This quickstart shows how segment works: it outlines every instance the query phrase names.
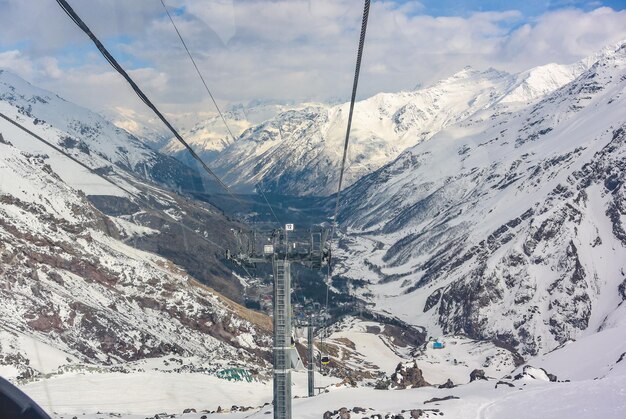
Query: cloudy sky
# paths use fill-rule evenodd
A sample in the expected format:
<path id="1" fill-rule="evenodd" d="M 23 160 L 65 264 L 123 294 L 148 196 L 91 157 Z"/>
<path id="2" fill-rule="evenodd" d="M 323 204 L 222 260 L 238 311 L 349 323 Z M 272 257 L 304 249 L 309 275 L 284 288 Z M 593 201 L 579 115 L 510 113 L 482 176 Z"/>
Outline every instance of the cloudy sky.
<path id="1" fill-rule="evenodd" d="M 383 91 L 409 90 L 450 75 L 467 65 L 482 69 L 492 67 L 512 73 L 550 62 L 570 63 L 589 55 L 607 45 L 626 39 L 626 0 L 596 1 L 541 0 L 481 1 L 428 0 L 424 1 L 387 0 L 372 2 L 359 95 L 365 97 Z M 223 106 L 255 100 L 288 101 L 316 101 L 345 100 L 349 97 L 362 11 L 363 0 L 165 0 L 218 102 Z M 52 0 L 0 0 L 0 67 L 13 71 L 34 84 L 54 91 L 70 100 L 99 111 L 114 109 L 143 112 L 144 108 L 84 35 Z M 68 0 L 72 6 L 159 106 L 169 113 L 205 114 L 214 110 L 167 17 L 159 0 Z"/>

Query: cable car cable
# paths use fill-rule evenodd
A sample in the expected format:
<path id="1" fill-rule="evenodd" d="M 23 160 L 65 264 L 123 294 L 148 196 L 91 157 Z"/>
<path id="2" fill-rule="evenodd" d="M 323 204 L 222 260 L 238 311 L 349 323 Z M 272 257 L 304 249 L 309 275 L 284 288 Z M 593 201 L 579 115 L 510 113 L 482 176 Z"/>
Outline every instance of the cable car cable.
<path id="1" fill-rule="evenodd" d="M 210 97 L 226 129 L 234 142 L 236 139 L 217 103 L 206 82 L 181 33 L 163 0 L 160 1 L 175 31 L 194 67 L 196 72 Z M 264 192 L 260 187 L 258 181 L 255 186 L 262 196 L 270 211 L 279 226 L 283 226 L 274 211 Z"/>
<path id="2" fill-rule="evenodd" d="M 281 228 L 285 226 L 283 225 L 279 219 L 274 211 L 274 210 L 263 190 L 260 183 L 258 182 L 254 185 L 256 186 L 256 190 L 259 191 L 263 198 L 264 198 L 265 202 L 270 210 L 271 213 L 278 224 Z"/>
<path id="3" fill-rule="evenodd" d="M 365 0 L 363 14 L 356 64 L 348 120 L 346 134 L 344 144 L 342 161 L 340 170 L 340 174 L 336 198 L 335 208 L 329 241 L 329 248 L 332 248 L 332 244 L 337 224 L 337 220 L 340 203 L 341 193 L 346 161 L 354 109 L 361 64 L 370 6 L 370 0 Z M 326 304 L 326 309 L 328 309 L 328 288 L 330 287 L 331 273 L 331 262 L 329 259 L 328 270 Z"/>
<path id="4" fill-rule="evenodd" d="M 163 0 L 160 0 L 161 3 L 180 40 L 190 59 L 196 71 L 212 101 L 227 130 L 233 141 L 237 140 L 236 139 L 231 130 L 216 101 L 213 96 L 190 51 L 171 15 L 168 9 Z"/>
<path id="5" fill-rule="evenodd" d="M 341 193 L 346 161 L 354 109 L 361 64 L 370 6 L 370 0 L 365 0 L 358 48 L 354 78 L 345 139 L 339 179 L 332 225 L 329 240 L 329 251 L 332 250 L 332 244 L 337 224 L 337 220 L 340 203 Z M 329 291 L 332 275 L 331 258 L 329 258 L 327 269 L 325 310 L 328 314 L 329 300 Z M 330 358 L 326 355 L 321 355 L 320 360 L 320 366 L 329 364 Z M 326 330 L 322 329 L 320 336 L 321 349 L 323 349 Z"/>
<path id="6" fill-rule="evenodd" d="M 84 22 L 71 7 L 66 0 L 56 0 L 59 5 L 72 20 L 93 42 L 100 52 L 114 69 L 126 80 L 137 95 L 157 116 L 167 127 L 174 135 L 177 140 L 185 147 L 195 160 L 199 162 L 203 169 L 216 180 L 221 187 L 238 202 L 242 203 L 240 199 L 236 197 L 230 189 L 208 166 L 197 154 L 152 102 L 148 98 L 140 88 L 109 52 L 106 48 Z"/>

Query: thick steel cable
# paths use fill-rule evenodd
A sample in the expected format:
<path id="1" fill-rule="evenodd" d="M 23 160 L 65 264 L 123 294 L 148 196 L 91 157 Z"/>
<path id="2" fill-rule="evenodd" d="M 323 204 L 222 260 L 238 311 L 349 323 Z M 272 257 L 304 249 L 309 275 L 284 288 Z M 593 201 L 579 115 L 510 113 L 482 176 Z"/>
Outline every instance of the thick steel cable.
<path id="1" fill-rule="evenodd" d="M 171 131 L 175 137 L 189 152 L 196 161 L 198 161 L 205 171 L 214 178 L 221 187 L 238 202 L 243 203 L 235 196 L 230 189 L 208 166 L 197 154 L 152 102 L 148 98 L 128 74 L 115 59 L 95 35 L 70 6 L 66 0 L 56 0 L 59 5 L 72 20 L 93 42 L 100 52 L 115 70 L 126 80 L 137 95 L 157 116 L 167 127 Z"/>
<path id="2" fill-rule="evenodd" d="M 97 169 L 93 169 L 60 148 L 51 143 L 22 125 L 0 112 L 0 117 L 11 123 L 31 136 L 54 150 L 63 156 L 68 158 L 91 173 L 123 191 L 124 192 L 145 204 L 148 208 L 164 216 L 166 220 L 179 226 L 184 229 L 197 234 L 199 238 L 211 244 L 224 251 L 228 249 L 197 233 L 196 231 L 176 220 L 168 214 L 158 209 L 145 199 L 139 195 L 130 191 L 108 177 L 98 172 Z M 253 276 L 244 268 L 251 277 Z"/>
<path id="3" fill-rule="evenodd" d="M 357 57 L 349 112 L 348 121 L 343 151 L 343 156 L 340 170 L 340 174 L 336 198 L 335 209 L 332 222 L 331 232 L 329 240 L 329 250 L 332 250 L 332 244 L 337 224 L 337 219 L 339 210 L 341 193 L 347 155 L 353 115 L 356 98 L 357 89 L 363 52 L 370 6 L 370 0 L 365 0 Z M 329 259 L 327 284 L 326 303 L 326 309 L 328 309 L 328 297 L 331 277 L 332 273 L 331 266 L 331 260 Z"/>

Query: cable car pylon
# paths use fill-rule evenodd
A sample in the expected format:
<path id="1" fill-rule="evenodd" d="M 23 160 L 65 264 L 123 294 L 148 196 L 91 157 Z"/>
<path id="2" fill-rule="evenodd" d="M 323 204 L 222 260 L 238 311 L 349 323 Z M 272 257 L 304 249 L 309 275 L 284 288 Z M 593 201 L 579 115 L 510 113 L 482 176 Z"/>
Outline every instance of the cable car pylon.
<path id="1" fill-rule="evenodd" d="M 320 328 L 323 324 L 323 320 L 318 308 L 318 311 L 314 307 L 308 306 L 304 308 L 305 316 L 304 318 L 296 322 L 296 327 L 301 328 L 306 328 L 307 332 L 307 364 L 308 386 L 308 396 L 311 397 L 315 395 L 315 360 L 314 337 L 316 328 Z"/>
<path id="2" fill-rule="evenodd" d="M 330 251 L 327 242 L 329 230 L 321 228 L 296 231 L 294 224 L 286 224 L 284 228 L 276 229 L 264 236 L 256 233 L 233 230 L 238 244 L 237 254 L 232 257 L 244 264 L 271 263 L 273 268 L 273 389 L 274 419 L 292 419 L 291 398 L 291 371 L 294 366 L 292 352 L 296 350 L 291 345 L 292 332 L 291 287 L 291 264 L 296 263 L 313 270 L 318 270 L 329 263 Z M 311 335 L 309 346 L 313 344 Z M 312 395 L 310 386 L 308 394 Z M 309 368 L 314 364 L 310 361 Z"/>

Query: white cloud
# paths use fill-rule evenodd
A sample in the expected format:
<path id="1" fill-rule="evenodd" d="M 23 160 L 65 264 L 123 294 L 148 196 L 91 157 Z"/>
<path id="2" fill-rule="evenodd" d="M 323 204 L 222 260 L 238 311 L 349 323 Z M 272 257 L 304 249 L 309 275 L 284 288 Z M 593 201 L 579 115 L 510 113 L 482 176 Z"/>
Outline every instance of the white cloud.
<path id="1" fill-rule="evenodd" d="M 599 49 L 610 44 L 626 39 L 626 11 L 616 12 L 609 8 L 599 8 L 587 13 L 573 9 L 551 13 L 541 16 L 531 25 L 527 24 L 512 33 L 505 41 L 499 59 L 504 66 L 510 63 L 508 68 L 521 69 L 525 65 L 536 65 L 548 62 L 570 62 L 591 55 Z"/>
<path id="2" fill-rule="evenodd" d="M 347 98 L 350 93 L 362 8 L 362 0 L 241 0 L 168 0 L 168 6 L 186 10 L 176 21 L 215 96 L 221 104 L 259 99 L 293 100 Z M 609 44 L 626 39 L 626 13 L 603 8 L 588 12 L 566 9 L 545 13 L 524 24 L 525 18 L 518 11 L 476 13 L 461 17 L 434 17 L 416 14 L 424 9 L 421 3 L 413 2 L 400 5 L 391 1 L 372 2 L 360 86 L 361 98 L 382 91 L 410 90 L 417 84 L 427 84 L 451 74 L 468 65 L 518 71 L 550 62 L 574 62 Z M 1 45 L 9 49 L 0 53 L 0 66 L 8 68 L 37 84 L 94 109 L 124 107 L 143 111 L 143 105 L 93 48 L 86 38 L 52 1 L 0 0 Z M 151 98 L 167 112 L 180 114 L 212 110 L 210 102 L 158 1 L 142 2 L 115 0 L 74 1 L 72 4 L 99 37 L 119 55 Z"/>
<path id="3" fill-rule="evenodd" d="M 33 62 L 27 58 L 25 58 L 21 52 L 17 50 L 7 50 L 9 51 L 0 52 L 0 69 L 7 69 L 23 76 L 24 77 L 32 78 L 35 72 Z"/>

